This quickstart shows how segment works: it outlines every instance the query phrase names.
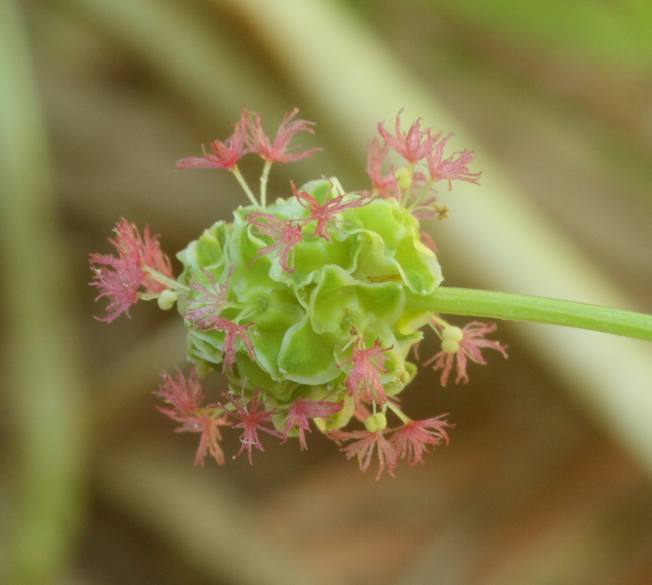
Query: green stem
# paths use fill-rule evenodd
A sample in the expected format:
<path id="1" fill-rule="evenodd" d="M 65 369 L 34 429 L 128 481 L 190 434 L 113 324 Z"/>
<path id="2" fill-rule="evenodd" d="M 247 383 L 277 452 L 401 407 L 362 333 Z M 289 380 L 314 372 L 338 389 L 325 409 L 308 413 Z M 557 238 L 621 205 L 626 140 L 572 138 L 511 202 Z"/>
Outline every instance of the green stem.
<path id="1" fill-rule="evenodd" d="M 252 204 L 256 207 L 260 207 L 260 206 L 248 184 L 242 175 L 237 165 L 231 169 L 231 171 L 247 196 Z"/>
<path id="2" fill-rule="evenodd" d="M 268 178 L 272 165 L 272 161 L 265 161 L 265 162 L 260 178 L 260 197 L 261 205 L 264 209 L 266 205 L 267 196 L 266 198 Z"/>
<path id="3" fill-rule="evenodd" d="M 429 307 L 439 313 L 454 315 L 461 315 L 520 321 L 527 321 L 560 325 L 593 330 L 652 341 L 652 315 L 645 314 L 571 301 L 471 289 L 439 287 L 429 300 Z"/>
<path id="4" fill-rule="evenodd" d="M 390 401 L 387 401 L 385 404 L 401 421 L 404 424 L 408 424 L 411 419 L 396 405 Z"/>
<path id="5" fill-rule="evenodd" d="M 168 287 L 173 290 L 182 290 L 186 291 L 190 290 L 188 287 L 171 278 L 148 266 L 144 266 L 144 271 L 148 273 L 153 279 Z M 143 296 L 143 300 L 149 300 Z"/>

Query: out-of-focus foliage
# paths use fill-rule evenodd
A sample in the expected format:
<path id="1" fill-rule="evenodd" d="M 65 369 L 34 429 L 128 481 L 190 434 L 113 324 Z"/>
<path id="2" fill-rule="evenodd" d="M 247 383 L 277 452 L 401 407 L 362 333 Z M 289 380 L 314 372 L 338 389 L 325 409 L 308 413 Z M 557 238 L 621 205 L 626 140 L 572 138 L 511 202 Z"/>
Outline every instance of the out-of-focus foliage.
<path id="1" fill-rule="evenodd" d="M 432 6 L 457 16 L 471 26 L 475 26 L 508 39 L 510 43 L 537 46 L 554 58 L 580 57 L 596 63 L 640 70 L 642 74 L 652 63 L 652 5 L 644 0 L 626 0 L 615 3 L 580 0 L 548 0 L 544 2 L 532 2 L 525 5 L 517 0 L 495 0 L 488 2 L 481 0 L 427 0 Z"/>

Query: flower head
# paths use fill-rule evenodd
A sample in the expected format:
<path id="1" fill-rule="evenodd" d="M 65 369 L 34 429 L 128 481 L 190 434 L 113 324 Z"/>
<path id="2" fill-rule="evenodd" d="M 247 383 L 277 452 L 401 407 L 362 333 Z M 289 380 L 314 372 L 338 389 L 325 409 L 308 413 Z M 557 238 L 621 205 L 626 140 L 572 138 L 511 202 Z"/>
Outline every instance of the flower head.
<path id="1" fill-rule="evenodd" d="M 372 183 L 373 191 L 383 198 L 398 197 L 399 191 L 397 181 L 393 167 L 389 167 L 386 173 L 383 175 L 383 163 L 390 148 L 388 144 L 382 144 L 377 138 L 373 138 L 369 144 L 368 150 L 367 169 L 367 173 Z"/>
<path id="2" fill-rule="evenodd" d="M 315 235 L 323 238 L 327 240 L 331 240 L 327 230 L 329 223 L 334 220 L 336 214 L 348 209 L 362 206 L 370 201 L 369 196 L 359 194 L 345 202 L 346 195 L 341 195 L 328 200 L 322 205 L 316 198 L 305 191 L 296 189 L 294 183 L 291 183 L 293 194 L 301 205 L 309 211 L 308 220 L 316 220 Z"/>
<path id="3" fill-rule="evenodd" d="M 414 164 L 425 158 L 430 152 L 437 137 L 432 135 L 431 129 L 421 129 L 421 119 L 417 119 L 410 127 L 407 132 L 402 131 L 400 118 L 402 111 L 401 109 L 396 116 L 395 125 L 395 134 L 393 135 L 387 131 L 382 123 L 378 123 L 378 131 L 385 141 L 385 144 L 392 148 L 408 162 Z"/>
<path id="4" fill-rule="evenodd" d="M 139 300 L 155 300 L 162 311 L 177 306 L 187 331 L 188 357 L 204 373 L 223 371 L 229 386 L 219 400 L 206 399 L 196 370 L 165 374 L 156 393 L 159 411 L 174 422 L 177 432 L 194 433 L 198 442 L 194 463 L 202 466 L 208 456 L 221 465 L 226 461 L 221 442 L 225 426 L 235 428 L 241 442 L 235 457 L 245 454 L 251 464 L 255 450 L 264 451 L 264 433 L 284 441 L 296 436 L 302 450 L 307 449 L 307 436 L 316 426 L 364 471 L 377 464 L 377 479 L 385 472 L 392 476 L 401 459 L 411 466 L 422 462 L 427 452 L 448 441 L 449 424 L 444 415 L 412 421 L 401 409 L 400 394 L 414 377 L 421 326 L 429 322 L 441 340 L 441 351 L 424 363 L 436 369 L 444 386 L 456 368 L 456 383 L 468 381 L 468 362 L 485 363 L 484 348 L 507 355 L 503 344 L 487 338 L 496 326 L 473 322 L 461 329 L 450 325 L 438 314 L 437 289 L 443 279 L 433 239 L 419 226 L 422 219 L 445 218 L 447 210 L 437 199 L 443 181 L 477 182 L 479 174 L 469 171 L 473 154 L 466 150 L 450 155 L 444 154 L 451 137 L 436 133 L 419 119 L 402 129 L 400 110 L 389 124 L 378 124 L 378 135 L 370 142 L 367 161 L 368 191 L 345 191 L 337 179 L 323 176 L 298 188 L 291 182 L 292 196 L 268 199 L 269 176 L 274 164 L 301 160 L 321 149 L 298 146 L 304 134 L 314 134 L 314 123 L 300 118 L 296 108 L 283 116 L 276 133 L 266 134 L 261 116 L 243 109 L 230 137 L 212 142 L 201 156 L 179 159 L 177 168 L 217 168 L 229 170 L 248 198 L 250 206 L 237 208 L 231 221 L 216 221 L 176 256 L 184 269 L 174 281 L 170 261 L 147 226 L 142 232 L 123 218 L 114 229 L 113 255 L 92 254 L 93 284 L 108 302 L 105 322 L 125 313 Z M 249 153 L 261 158 L 258 195 L 243 175 L 238 161 Z M 464 313 L 464 295 L 454 295 Z"/>
<path id="5" fill-rule="evenodd" d="M 272 214 L 261 212 L 252 212 L 247 217 L 247 221 L 252 225 L 256 227 L 261 234 L 272 238 L 272 243 L 262 248 L 257 252 L 259 256 L 270 254 L 278 254 L 281 267 L 286 272 L 293 272 L 293 268 L 290 266 L 289 257 L 293 249 L 303 238 L 301 222 L 289 220 L 283 220 Z"/>
<path id="6" fill-rule="evenodd" d="M 243 429 L 240 439 L 241 443 L 241 447 L 236 456 L 240 456 L 246 449 L 250 464 L 252 464 L 252 451 L 254 447 L 261 451 L 265 451 L 258 435 L 259 432 L 264 432 L 272 436 L 281 437 L 280 433 L 269 426 L 275 411 L 266 409 L 261 399 L 260 391 L 256 391 L 248 402 L 244 397 L 238 397 L 232 394 L 226 407 L 232 407 L 227 411 L 230 417 L 237 421 L 233 428 Z"/>
<path id="7" fill-rule="evenodd" d="M 390 442 L 394 448 L 398 459 L 408 458 L 409 465 L 412 466 L 423 462 L 423 456 L 427 451 L 429 446 L 437 446 L 443 442 L 448 444 L 449 438 L 446 429 L 452 427 L 445 419 L 446 414 L 422 420 L 411 420 L 395 431 L 390 440 Z"/>
<path id="8" fill-rule="evenodd" d="M 177 168 L 181 169 L 196 168 L 214 168 L 231 170 L 236 166 L 241 158 L 250 152 L 247 141 L 249 126 L 249 113 L 243 109 L 241 113 L 239 122 L 234 125 L 234 130 L 231 136 L 224 141 L 214 140 L 210 146 L 211 152 L 205 153 L 203 157 L 189 157 L 181 159 L 176 163 Z"/>
<path id="9" fill-rule="evenodd" d="M 109 323 L 125 312 L 129 317 L 129 309 L 138 302 L 140 289 L 150 293 L 158 293 L 167 288 L 152 277 L 145 269 L 148 268 L 156 271 L 168 278 L 172 277 L 171 265 L 168 257 L 162 252 L 157 236 L 152 236 L 147 226 L 142 237 L 134 223 L 122 218 L 114 228 L 115 237 L 108 241 L 115 248 L 117 255 L 90 254 L 89 259 L 94 275 L 90 284 L 100 290 L 96 300 L 103 298 L 109 299 L 105 317 L 99 320 Z"/>
<path id="10" fill-rule="evenodd" d="M 251 151 L 257 153 L 260 157 L 269 162 L 282 163 L 292 162 L 304 159 L 321 150 L 317 148 L 295 151 L 289 151 L 290 142 L 298 133 L 305 132 L 314 135 L 314 122 L 298 119 L 294 119 L 298 113 L 299 109 L 295 108 L 290 112 L 285 114 L 281 122 L 273 142 L 267 135 L 262 126 L 262 120 L 259 114 L 254 114 L 254 122 L 250 129 L 249 138 Z"/>
<path id="11" fill-rule="evenodd" d="M 457 385 L 461 382 L 468 383 L 467 365 L 469 360 L 477 364 L 486 365 L 487 361 L 482 354 L 481 349 L 492 349 L 502 354 L 505 360 L 508 356 L 506 346 L 497 341 L 484 338 L 496 330 L 496 324 L 472 321 L 461 329 L 447 325 L 443 326 L 435 324 L 442 338 L 442 350 L 424 362 L 424 367 L 432 364 L 435 371 L 442 370 L 440 381 L 442 386 L 446 386 L 454 364 L 457 371 L 455 382 Z"/>
<path id="12" fill-rule="evenodd" d="M 220 427 L 229 425 L 228 421 L 225 416 L 219 414 L 220 410 L 214 405 L 203 405 L 204 399 L 204 394 L 195 369 L 193 367 L 187 379 L 179 369 L 175 378 L 166 373 L 163 376 L 162 382 L 155 394 L 159 398 L 163 400 L 166 406 L 159 406 L 157 410 L 181 425 L 176 432 L 200 433 L 200 440 L 195 457 L 195 465 L 203 465 L 208 454 L 220 465 L 224 464 L 224 454 L 219 443 L 221 439 Z"/>
<path id="13" fill-rule="evenodd" d="M 436 142 L 426 158 L 431 180 L 434 182 L 441 180 L 447 180 L 451 190 L 452 186 L 452 181 L 458 180 L 475 184 L 479 183 L 480 172 L 474 173 L 469 170 L 468 165 L 473 161 L 473 153 L 468 150 L 464 150 L 444 159 L 444 150 L 452 135 L 451 133 Z"/>
<path id="14" fill-rule="evenodd" d="M 345 382 L 347 388 L 356 404 L 367 403 L 383 404 L 386 400 L 386 395 L 379 376 L 385 372 L 384 365 L 384 352 L 391 348 L 383 348 L 378 338 L 370 348 L 365 347 L 363 337 L 359 336 L 355 339 L 352 354 L 352 369 Z"/>
<path id="15" fill-rule="evenodd" d="M 322 418 L 330 416 L 340 411 L 342 407 L 342 403 L 319 400 L 310 400 L 301 398 L 293 402 L 289 408 L 283 432 L 285 441 L 287 440 L 288 434 L 294 427 L 298 430 L 301 449 L 306 451 L 307 445 L 305 435 L 306 431 L 310 432 L 309 421 L 317 417 Z"/>
<path id="16" fill-rule="evenodd" d="M 350 432 L 342 431 L 330 432 L 327 436 L 339 444 L 344 441 L 353 441 L 340 449 L 346 456 L 349 459 L 356 457 L 361 471 L 365 471 L 369 468 L 375 451 L 378 462 L 378 471 L 376 477 L 377 481 L 385 471 L 392 477 L 397 464 L 397 454 L 391 443 L 386 439 L 384 435 L 386 431 L 375 431 L 359 430 Z"/>

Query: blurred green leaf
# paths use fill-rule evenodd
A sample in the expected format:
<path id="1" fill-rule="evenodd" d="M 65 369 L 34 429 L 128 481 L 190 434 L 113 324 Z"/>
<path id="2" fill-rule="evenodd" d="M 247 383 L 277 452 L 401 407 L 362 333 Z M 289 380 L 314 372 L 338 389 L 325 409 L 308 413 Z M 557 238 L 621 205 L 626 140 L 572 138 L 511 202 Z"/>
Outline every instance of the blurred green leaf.
<path id="1" fill-rule="evenodd" d="M 3 191 L 0 201 L 0 251 L 3 264 L 3 315 L 7 324 L 6 370 L 3 390 L 12 430 L 12 523 L 3 582 L 15 585 L 41 585 L 55 582 L 64 568 L 77 527 L 82 500 L 81 469 L 84 442 L 81 437 L 81 380 L 69 287 L 70 280 L 64 247 L 58 231 L 49 164 L 49 156 L 39 101 L 32 70 L 27 31 L 18 2 L 0 2 L 0 173 Z"/>
<path id="2" fill-rule="evenodd" d="M 615 3 L 595 0 L 552 0 L 524 3 L 518 0 L 429 0 L 434 6 L 476 24 L 486 27 L 496 34 L 508 35 L 510 40 L 530 45 L 536 43 L 543 45 L 546 50 L 561 54 L 575 54 L 606 64 L 643 68 L 652 64 L 652 4 L 646 0 L 628 0 Z"/>

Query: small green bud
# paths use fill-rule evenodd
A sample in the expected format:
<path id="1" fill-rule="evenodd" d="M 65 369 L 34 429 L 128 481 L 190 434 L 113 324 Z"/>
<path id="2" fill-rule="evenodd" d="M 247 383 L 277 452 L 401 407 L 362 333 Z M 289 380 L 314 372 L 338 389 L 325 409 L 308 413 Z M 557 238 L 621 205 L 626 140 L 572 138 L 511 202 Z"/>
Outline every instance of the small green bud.
<path id="1" fill-rule="evenodd" d="M 169 289 L 166 289 L 159 294 L 157 301 L 159 308 L 166 311 L 172 309 L 177 299 L 177 293 Z"/>
<path id="2" fill-rule="evenodd" d="M 364 422 L 365 427 L 367 431 L 372 432 L 376 432 L 384 430 L 387 426 L 387 422 L 386 417 L 383 413 L 379 412 L 372 415 L 367 418 Z"/>
<path id="3" fill-rule="evenodd" d="M 447 326 L 442 330 L 442 335 L 443 339 L 458 342 L 462 341 L 463 337 L 463 331 L 459 327 L 453 326 Z"/>
<path id="4" fill-rule="evenodd" d="M 408 167 L 399 167 L 395 172 L 395 177 L 401 189 L 406 190 L 410 188 L 412 183 L 413 178 L 413 174 L 412 170 Z"/>
<path id="5" fill-rule="evenodd" d="M 448 339 L 444 339 L 441 344 L 442 350 L 446 353 L 454 354 L 458 352 L 460 348 L 459 343 L 455 341 Z"/>

